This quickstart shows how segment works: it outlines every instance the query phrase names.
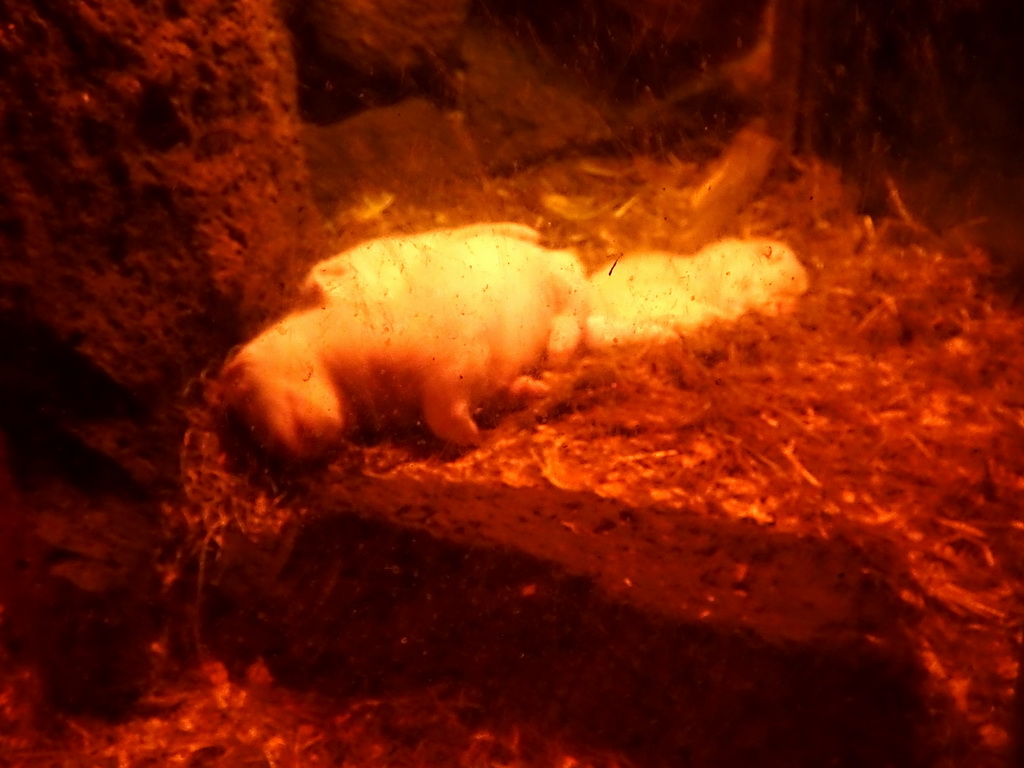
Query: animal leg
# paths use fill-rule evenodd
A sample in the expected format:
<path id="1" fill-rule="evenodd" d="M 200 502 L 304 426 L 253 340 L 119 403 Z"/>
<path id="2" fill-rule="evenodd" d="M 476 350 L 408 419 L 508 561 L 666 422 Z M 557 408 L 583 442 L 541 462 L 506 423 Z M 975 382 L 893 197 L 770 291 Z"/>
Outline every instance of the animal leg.
<path id="1" fill-rule="evenodd" d="M 538 397 L 546 395 L 550 393 L 551 389 L 550 385 L 541 379 L 527 375 L 523 375 L 516 378 L 509 387 L 508 392 L 511 397 L 523 400 L 532 397 Z"/>
<path id="2" fill-rule="evenodd" d="M 547 349 L 547 356 L 549 364 L 556 367 L 562 367 L 568 363 L 580 345 L 583 334 L 579 317 L 574 315 L 558 315 L 552 321 L 552 329 L 549 337 Z"/>
<path id="3" fill-rule="evenodd" d="M 666 343 L 678 338 L 679 334 L 669 326 L 655 320 L 642 321 L 595 315 L 587 319 L 586 345 L 591 349 L 599 349 L 630 344 L 651 343 Z"/>
<path id="4" fill-rule="evenodd" d="M 472 417 L 468 395 L 456 378 L 441 376 L 426 384 L 424 388 L 422 407 L 425 423 L 435 435 L 443 440 L 462 445 L 475 445 L 480 443 L 480 432 Z"/>

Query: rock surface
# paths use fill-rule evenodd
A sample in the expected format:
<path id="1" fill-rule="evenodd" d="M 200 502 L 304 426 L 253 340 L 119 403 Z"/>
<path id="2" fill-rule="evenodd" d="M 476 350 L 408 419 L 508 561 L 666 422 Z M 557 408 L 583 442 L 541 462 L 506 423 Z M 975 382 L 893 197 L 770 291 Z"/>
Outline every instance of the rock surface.
<path id="1" fill-rule="evenodd" d="M 342 207 L 366 208 L 375 201 L 384 206 L 390 198 L 427 206 L 454 183 L 464 183 L 482 177 L 483 170 L 471 143 L 454 119 L 424 98 L 410 98 L 395 105 L 367 110 L 349 119 L 328 125 L 305 125 L 301 135 L 313 182 L 314 197 L 326 217 L 331 217 Z"/>
<path id="2" fill-rule="evenodd" d="M 0 136 L 0 310 L 0 334 L 26 339 L 3 363 L 19 372 L 18 383 L 4 385 L 0 423 L 8 425 L 14 452 L 42 419 L 124 466 L 142 484 L 172 480 L 180 421 L 173 415 L 174 401 L 186 382 L 282 301 L 280 286 L 317 249 L 296 123 L 295 82 L 285 29 L 268 4 L 252 0 L 206 0 L 184 6 L 176 2 L 143 6 L 126 1 L 48 6 L 17 0 L 7 5 L 9 19 L 0 42 L 2 125 Z M 75 384 L 67 379 L 75 365 L 88 370 L 110 393 L 111 407 L 98 415 L 69 407 Z M 44 414 L 49 396 L 60 406 Z"/>
<path id="3" fill-rule="evenodd" d="M 322 55 L 347 63 L 357 70 L 368 75 L 383 74 L 397 80 L 411 77 L 421 71 L 449 69 L 457 63 L 459 44 L 470 0 L 306 0 L 297 9 L 303 23 L 307 26 Z"/>
<path id="4" fill-rule="evenodd" d="M 466 72 L 462 95 L 467 130 L 475 141 L 481 161 L 491 172 L 510 173 L 532 162 L 575 146 L 584 146 L 610 139 L 612 134 L 607 117 L 600 108 L 602 99 L 587 93 L 587 80 L 576 80 L 562 72 L 527 42 L 516 38 L 506 31 L 481 25 L 473 25 L 468 31 L 463 48 L 466 64 Z"/>
<path id="5" fill-rule="evenodd" d="M 262 656 L 277 679 L 337 695 L 380 696 L 429 686 L 478 697 L 487 722 L 524 720 L 588 746 L 621 750 L 643 765 L 928 765 L 930 731 L 920 669 L 904 633 L 911 618 L 889 586 L 896 565 L 882 556 L 869 557 L 843 541 L 803 538 L 661 508 L 633 508 L 583 492 L 505 487 L 488 482 L 447 484 L 441 476 L 372 478 L 332 474 L 295 498 L 318 513 L 303 524 L 287 524 L 279 534 L 258 540 L 229 534 L 216 569 L 203 624 L 224 658 L 241 665 Z"/>

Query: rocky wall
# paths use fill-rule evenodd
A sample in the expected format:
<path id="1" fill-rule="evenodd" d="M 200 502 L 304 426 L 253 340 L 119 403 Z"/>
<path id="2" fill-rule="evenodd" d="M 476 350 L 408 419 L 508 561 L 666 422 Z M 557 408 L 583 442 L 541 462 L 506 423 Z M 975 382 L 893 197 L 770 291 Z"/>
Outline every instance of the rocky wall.
<path id="1" fill-rule="evenodd" d="M 180 423 L 173 410 L 185 385 L 283 302 L 281 288 L 292 274 L 318 256 L 315 219 L 297 135 L 294 70 L 287 33 L 272 4 L 261 0 L 179 0 L 142 4 L 122 0 L 67 3 L 3 0 L 0 15 L 6 22 L 0 36 L 0 273 L 0 333 L 3 349 L 0 426 L 10 433 L 12 454 L 22 453 L 38 432 L 52 429 L 113 460 L 143 485 L 174 480 Z M 91 382 L 97 397 L 76 397 L 82 379 Z"/>

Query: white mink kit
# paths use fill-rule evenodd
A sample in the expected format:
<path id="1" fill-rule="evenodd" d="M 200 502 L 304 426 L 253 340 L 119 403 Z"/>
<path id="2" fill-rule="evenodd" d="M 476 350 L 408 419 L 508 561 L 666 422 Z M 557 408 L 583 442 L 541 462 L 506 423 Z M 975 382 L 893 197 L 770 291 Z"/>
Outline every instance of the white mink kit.
<path id="1" fill-rule="evenodd" d="M 587 323 L 586 342 L 590 348 L 602 348 L 631 343 L 668 340 L 717 320 L 731 321 L 752 310 L 773 315 L 791 310 L 809 285 L 807 272 L 791 249 L 782 243 L 760 239 L 725 239 L 711 244 L 692 255 L 661 253 L 630 254 L 602 266 L 591 276 L 590 315 Z"/>
<path id="2" fill-rule="evenodd" d="M 361 426 L 409 425 L 421 418 L 433 433 L 444 440 L 465 445 L 479 442 L 479 431 L 472 414 L 479 405 L 515 386 L 520 378 L 548 358 L 559 363 L 570 357 L 582 339 L 588 289 L 581 265 L 573 254 L 540 247 L 538 232 L 519 224 L 495 223 L 384 238 L 364 243 L 314 266 L 306 281 L 307 294 L 319 305 L 291 313 L 244 346 L 227 362 L 223 374 L 227 405 L 242 417 L 265 448 L 301 459 L 320 455 Z"/>

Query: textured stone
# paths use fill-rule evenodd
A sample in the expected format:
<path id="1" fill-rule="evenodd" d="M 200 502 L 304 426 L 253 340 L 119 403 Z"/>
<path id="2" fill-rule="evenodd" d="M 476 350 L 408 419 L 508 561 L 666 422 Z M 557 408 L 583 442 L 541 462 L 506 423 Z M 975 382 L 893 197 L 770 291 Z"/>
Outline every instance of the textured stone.
<path id="1" fill-rule="evenodd" d="M 315 199 L 327 216 L 335 213 L 338 205 L 365 206 L 367 201 L 389 195 L 405 203 L 428 205 L 441 198 L 448 187 L 482 177 L 483 170 L 468 139 L 453 120 L 424 98 L 412 98 L 391 106 L 367 110 L 351 118 L 327 126 L 307 125 L 302 134 L 312 179 Z"/>
<path id="2" fill-rule="evenodd" d="M 419 72 L 450 69 L 458 60 L 458 48 L 470 0 L 308 0 L 300 6 L 300 13 L 311 32 L 321 55 L 347 63 L 362 73 L 384 75 L 399 79 L 412 76 Z"/>
<path id="3" fill-rule="evenodd" d="M 603 100 L 587 92 L 586 86 L 561 72 L 529 45 L 503 30 L 479 25 L 469 29 L 463 48 L 466 61 L 466 74 L 462 95 L 467 131 L 472 138 L 485 167 L 493 172 L 506 173 L 573 146 L 593 144 L 610 139 L 612 135 L 606 117 L 599 107 Z"/>
<path id="4" fill-rule="evenodd" d="M 453 483 L 428 473 L 420 480 L 330 474 L 297 501 L 319 514 L 263 539 L 228 533 L 212 579 L 204 624 L 221 658 L 240 668 L 260 656 L 278 680 L 338 695 L 380 696 L 428 687 L 478 701 L 488 724 L 527 721 L 591 747 L 621 749 L 641 765 L 804 766 L 839 765 L 929 765 L 932 736 L 921 669 L 907 635 L 915 619 L 891 588 L 900 562 L 880 552 L 870 555 L 843 541 L 802 537 L 658 507 L 634 508 L 584 492 L 505 487 L 494 483 Z"/>
<path id="5" fill-rule="evenodd" d="M 206 0 L 142 5 L 122 0 L 52 5 L 16 0 L 6 5 L 6 23 L 0 41 L 0 248 L 0 332 L 21 338 L 4 364 L 20 372 L 20 385 L 3 395 L 0 423 L 9 427 L 13 452 L 43 416 L 88 445 L 122 463 L 144 483 L 173 474 L 176 425 L 172 404 L 186 383 L 282 301 L 280 285 L 317 256 L 315 241 L 305 242 L 314 219 L 297 135 L 294 76 L 285 29 L 268 4 L 255 0 Z M 118 399 L 133 407 L 86 414 L 69 405 L 67 370 L 75 365 L 93 372 Z M 38 382 L 52 382 L 54 391 L 40 395 Z"/>

